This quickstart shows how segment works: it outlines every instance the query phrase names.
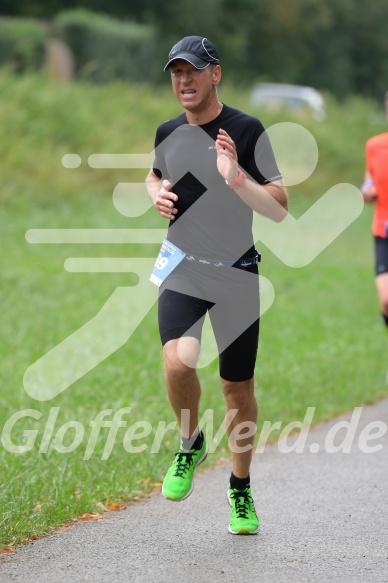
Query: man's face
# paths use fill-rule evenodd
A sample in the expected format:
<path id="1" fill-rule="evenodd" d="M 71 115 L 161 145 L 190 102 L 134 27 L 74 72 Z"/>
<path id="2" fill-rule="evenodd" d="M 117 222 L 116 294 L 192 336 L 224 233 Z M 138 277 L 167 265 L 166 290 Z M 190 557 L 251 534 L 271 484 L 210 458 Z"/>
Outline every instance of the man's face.
<path id="1" fill-rule="evenodd" d="M 171 66 L 172 90 L 183 108 L 193 112 L 205 109 L 213 93 L 221 78 L 221 70 L 218 65 L 214 67 L 210 66 L 203 69 L 197 69 L 187 61 L 177 59 Z"/>

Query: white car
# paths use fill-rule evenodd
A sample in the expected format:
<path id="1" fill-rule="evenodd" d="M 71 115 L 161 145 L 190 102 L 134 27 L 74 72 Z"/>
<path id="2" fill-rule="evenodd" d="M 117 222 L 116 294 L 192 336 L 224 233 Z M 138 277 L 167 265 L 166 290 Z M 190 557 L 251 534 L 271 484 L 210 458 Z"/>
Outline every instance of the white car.
<path id="1" fill-rule="evenodd" d="M 251 95 L 251 101 L 252 105 L 260 107 L 267 107 L 273 109 L 287 108 L 295 112 L 300 113 L 307 110 L 311 113 L 314 119 L 321 121 L 326 117 L 325 104 L 322 95 L 315 89 L 311 87 L 278 83 L 260 83 L 253 88 Z"/>

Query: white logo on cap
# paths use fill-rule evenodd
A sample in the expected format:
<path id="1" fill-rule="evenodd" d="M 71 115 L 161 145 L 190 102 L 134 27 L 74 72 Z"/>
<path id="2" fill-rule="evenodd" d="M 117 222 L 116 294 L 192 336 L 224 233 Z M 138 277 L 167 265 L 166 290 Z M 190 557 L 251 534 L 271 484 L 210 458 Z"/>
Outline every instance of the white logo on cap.
<path id="1" fill-rule="evenodd" d="M 204 41 L 206 41 L 210 42 L 207 38 L 203 38 L 201 42 L 202 42 L 202 45 L 209 58 L 215 61 L 218 61 L 218 59 L 212 56 L 208 51 L 205 46 Z"/>

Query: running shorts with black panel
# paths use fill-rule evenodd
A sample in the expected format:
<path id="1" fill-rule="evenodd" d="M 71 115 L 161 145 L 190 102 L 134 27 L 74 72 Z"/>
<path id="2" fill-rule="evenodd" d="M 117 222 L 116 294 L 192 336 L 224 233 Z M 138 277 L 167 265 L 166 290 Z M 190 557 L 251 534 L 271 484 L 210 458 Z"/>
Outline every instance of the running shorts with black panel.
<path id="1" fill-rule="evenodd" d="M 374 237 L 375 243 L 375 270 L 376 276 L 386 273 L 388 273 L 388 238 L 384 238 L 377 236 Z"/>
<path id="2" fill-rule="evenodd" d="M 186 336 L 197 338 L 200 343 L 205 314 L 208 313 L 216 341 L 219 355 L 219 370 L 221 378 L 233 382 L 240 382 L 253 378 L 258 346 L 260 305 L 259 300 L 259 282 L 257 265 L 242 269 L 197 265 L 183 261 L 173 272 L 161 286 L 158 305 L 158 314 L 159 328 L 162 344 L 165 345 L 168 341 Z"/>

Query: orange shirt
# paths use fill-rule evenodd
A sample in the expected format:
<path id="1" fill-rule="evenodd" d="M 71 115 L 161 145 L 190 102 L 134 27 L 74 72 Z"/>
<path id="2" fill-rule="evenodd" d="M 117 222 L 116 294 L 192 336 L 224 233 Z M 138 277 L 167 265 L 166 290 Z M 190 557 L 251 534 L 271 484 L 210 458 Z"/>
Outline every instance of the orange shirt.
<path id="1" fill-rule="evenodd" d="M 366 160 L 367 168 L 374 181 L 377 194 L 377 198 L 372 227 L 373 234 L 384 238 L 387 237 L 388 219 L 388 132 L 370 138 L 366 143 Z"/>

